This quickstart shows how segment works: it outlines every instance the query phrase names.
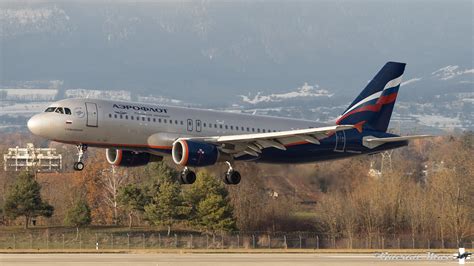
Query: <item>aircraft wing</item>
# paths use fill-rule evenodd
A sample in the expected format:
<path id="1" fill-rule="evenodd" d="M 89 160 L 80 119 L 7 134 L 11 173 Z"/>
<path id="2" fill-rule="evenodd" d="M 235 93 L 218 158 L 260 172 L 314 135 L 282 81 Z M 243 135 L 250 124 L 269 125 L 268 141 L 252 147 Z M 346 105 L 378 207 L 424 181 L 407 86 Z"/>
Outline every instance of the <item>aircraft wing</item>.
<path id="1" fill-rule="evenodd" d="M 379 138 L 371 136 L 367 136 L 363 138 L 363 145 L 369 148 L 374 148 L 383 144 L 391 142 L 406 141 L 417 139 L 433 137 L 434 136 L 428 135 L 413 135 L 411 136 L 390 137 L 384 138 Z"/>
<path id="2" fill-rule="evenodd" d="M 232 135 L 220 136 L 202 137 L 180 138 L 187 140 L 204 142 L 218 145 L 221 151 L 232 155 L 238 157 L 245 155 L 251 155 L 257 157 L 263 148 L 273 147 L 282 150 L 286 150 L 286 145 L 291 143 L 300 142 L 304 142 L 316 144 L 320 144 L 319 140 L 327 137 L 337 131 L 340 131 L 355 128 L 355 125 L 336 125 L 326 127 L 303 129 L 285 131 L 250 134 Z"/>

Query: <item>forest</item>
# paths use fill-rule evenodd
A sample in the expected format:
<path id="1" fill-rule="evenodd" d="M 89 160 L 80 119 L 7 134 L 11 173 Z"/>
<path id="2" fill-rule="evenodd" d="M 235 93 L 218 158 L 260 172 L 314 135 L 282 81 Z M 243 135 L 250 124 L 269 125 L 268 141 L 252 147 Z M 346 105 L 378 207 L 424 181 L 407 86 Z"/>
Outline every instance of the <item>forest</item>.
<path id="1" fill-rule="evenodd" d="M 425 238 L 439 242 L 442 247 L 445 242 L 463 243 L 474 239 L 474 133 L 468 132 L 462 134 L 436 137 L 412 142 L 409 146 L 391 152 L 342 160 L 300 165 L 274 165 L 239 162 L 234 165 L 242 173 L 242 182 L 238 185 L 226 185 L 220 180 L 226 168 L 224 164 L 197 170 L 198 176 L 194 185 L 180 185 L 177 180 L 178 168 L 169 160 L 151 163 L 144 167 L 128 168 L 117 168 L 106 163 L 104 150 L 90 148 L 85 170 L 80 172 L 71 171 L 75 156 L 75 147 L 58 143 L 49 142 L 21 133 L 4 134 L 0 150 L 4 154 L 7 148 L 32 142 L 37 146 L 57 148 L 64 158 L 64 171 L 52 173 L 34 172 L 12 172 L 0 171 L 0 231 L 12 228 L 63 228 L 111 227 L 147 230 L 161 230 L 167 234 L 178 231 L 192 231 L 206 234 L 240 232 L 311 232 L 336 240 L 345 238 L 350 248 L 354 239 L 366 238 L 370 240 L 377 237 L 395 235 L 413 239 Z"/>

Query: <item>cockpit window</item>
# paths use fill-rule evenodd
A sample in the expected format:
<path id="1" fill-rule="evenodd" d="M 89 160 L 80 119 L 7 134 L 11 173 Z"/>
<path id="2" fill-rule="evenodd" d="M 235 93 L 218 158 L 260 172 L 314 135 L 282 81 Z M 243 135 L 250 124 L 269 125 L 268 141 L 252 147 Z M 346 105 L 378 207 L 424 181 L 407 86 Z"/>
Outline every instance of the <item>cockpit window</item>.
<path id="1" fill-rule="evenodd" d="M 55 112 L 61 114 L 72 115 L 71 109 L 70 108 L 56 107 L 49 107 L 43 112 Z"/>

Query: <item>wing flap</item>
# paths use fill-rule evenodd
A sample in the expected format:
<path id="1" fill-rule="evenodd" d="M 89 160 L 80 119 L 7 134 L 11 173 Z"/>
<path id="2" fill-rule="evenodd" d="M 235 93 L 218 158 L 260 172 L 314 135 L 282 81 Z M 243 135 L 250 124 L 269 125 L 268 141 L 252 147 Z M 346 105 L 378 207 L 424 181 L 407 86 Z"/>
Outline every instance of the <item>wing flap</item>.
<path id="1" fill-rule="evenodd" d="M 198 137 L 184 138 L 182 139 L 204 142 L 221 146 L 219 147 L 221 151 L 238 157 L 246 154 L 257 157 L 262 151 L 265 148 L 271 147 L 282 150 L 287 150 L 285 144 L 294 141 L 303 141 L 315 144 L 320 144 L 319 139 L 321 139 L 329 136 L 335 132 L 354 128 L 354 125 L 336 125 L 326 127 L 292 130 L 286 131 L 251 134 L 204 137 Z"/>
<path id="2" fill-rule="evenodd" d="M 212 143 L 241 142 L 255 141 L 261 139 L 278 139 L 288 137 L 292 137 L 300 135 L 319 135 L 323 134 L 327 137 L 327 134 L 332 132 L 350 129 L 355 127 L 352 125 L 335 125 L 337 126 L 332 126 L 316 128 L 302 129 L 285 131 L 264 133 L 250 134 L 234 135 L 220 136 L 197 138 L 190 138 L 194 140 L 199 140 Z"/>

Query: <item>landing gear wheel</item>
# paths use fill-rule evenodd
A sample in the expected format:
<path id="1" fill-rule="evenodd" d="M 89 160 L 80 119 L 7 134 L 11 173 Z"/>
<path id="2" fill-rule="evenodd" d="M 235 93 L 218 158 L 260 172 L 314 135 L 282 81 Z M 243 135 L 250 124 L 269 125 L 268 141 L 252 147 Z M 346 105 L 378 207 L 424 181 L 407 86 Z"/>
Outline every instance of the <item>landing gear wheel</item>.
<path id="1" fill-rule="evenodd" d="M 235 185 L 239 184 L 241 180 L 241 176 L 239 172 L 234 170 L 233 170 L 226 172 L 226 173 L 223 179 L 225 184 L 234 185 Z"/>
<path id="2" fill-rule="evenodd" d="M 78 171 L 82 171 L 84 168 L 84 163 L 80 162 L 76 162 L 75 164 L 74 162 L 74 170 Z"/>
<path id="3" fill-rule="evenodd" d="M 194 183 L 196 179 L 196 175 L 195 172 L 192 171 L 185 168 L 181 173 L 179 177 L 179 182 L 182 184 L 192 184 Z"/>
<path id="4" fill-rule="evenodd" d="M 227 161 L 226 162 L 229 168 L 225 174 L 223 178 L 224 183 L 230 185 L 235 185 L 239 184 L 241 180 L 241 176 L 239 172 L 233 169 L 231 163 Z"/>
<path id="5" fill-rule="evenodd" d="M 74 170 L 78 171 L 82 171 L 84 168 L 84 164 L 82 161 L 86 151 L 87 151 L 87 145 L 83 144 L 78 144 L 77 147 L 78 155 L 78 159 L 76 163 L 74 163 L 74 167 L 73 165 Z"/>

